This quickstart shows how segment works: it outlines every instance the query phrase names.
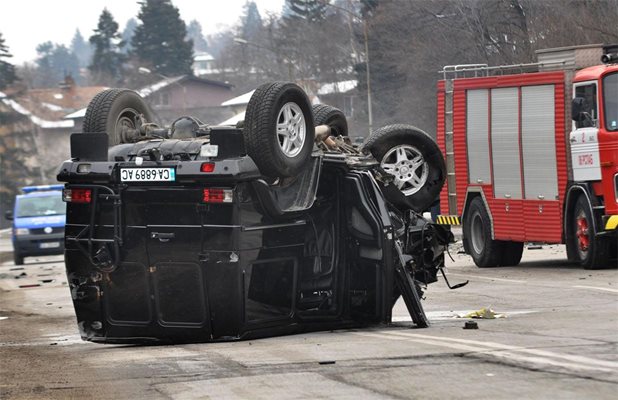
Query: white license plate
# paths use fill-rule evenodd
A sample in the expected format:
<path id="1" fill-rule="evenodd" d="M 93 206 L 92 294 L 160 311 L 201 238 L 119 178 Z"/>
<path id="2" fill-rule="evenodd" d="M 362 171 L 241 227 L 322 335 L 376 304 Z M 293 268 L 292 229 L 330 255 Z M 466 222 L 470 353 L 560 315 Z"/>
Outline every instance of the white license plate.
<path id="1" fill-rule="evenodd" d="M 175 168 L 121 168 L 120 173 L 121 182 L 152 182 L 175 181 Z"/>
<path id="2" fill-rule="evenodd" d="M 58 248 L 60 247 L 60 242 L 42 242 L 44 243 L 40 243 L 39 246 L 41 249 Z"/>

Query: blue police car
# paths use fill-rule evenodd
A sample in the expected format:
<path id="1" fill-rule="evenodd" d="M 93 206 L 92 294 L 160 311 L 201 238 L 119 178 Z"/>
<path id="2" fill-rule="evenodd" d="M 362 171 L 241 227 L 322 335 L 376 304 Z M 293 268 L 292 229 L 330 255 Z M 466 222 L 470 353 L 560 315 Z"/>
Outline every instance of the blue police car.
<path id="1" fill-rule="evenodd" d="M 64 232 L 66 212 L 66 206 L 62 199 L 62 193 L 63 185 L 46 185 L 44 186 L 30 186 L 22 188 L 23 194 L 16 196 L 14 210 L 6 212 L 5 217 L 13 221 L 12 238 L 14 253 L 14 261 L 16 265 L 22 265 L 26 256 L 62 254 L 64 250 Z"/>

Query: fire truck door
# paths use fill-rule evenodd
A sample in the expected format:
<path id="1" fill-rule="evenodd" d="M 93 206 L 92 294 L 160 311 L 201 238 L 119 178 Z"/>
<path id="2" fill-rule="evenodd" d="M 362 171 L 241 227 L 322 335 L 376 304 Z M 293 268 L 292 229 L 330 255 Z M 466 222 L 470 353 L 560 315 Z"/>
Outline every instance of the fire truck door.
<path id="1" fill-rule="evenodd" d="M 521 159 L 519 133 L 519 88 L 515 87 L 491 89 L 491 142 L 494 200 L 490 204 L 494 227 L 494 238 L 498 240 L 524 241 L 522 191 Z"/>
<path id="2" fill-rule="evenodd" d="M 523 208 L 525 237 L 526 241 L 555 242 L 561 242 L 561 217 L 558 186 L 558 177 L 556 153 L 555 92 L 555 85 L 536 85 L 521 87 L 521 130 L 524 194 Z"/>

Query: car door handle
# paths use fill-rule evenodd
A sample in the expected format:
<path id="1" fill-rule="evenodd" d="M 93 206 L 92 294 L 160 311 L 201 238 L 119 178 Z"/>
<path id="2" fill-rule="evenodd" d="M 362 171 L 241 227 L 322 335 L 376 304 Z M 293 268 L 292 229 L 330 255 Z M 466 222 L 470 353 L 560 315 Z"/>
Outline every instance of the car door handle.
<path id="1" fill-rule="evenodd" d="M 151 234 L 151 238 L 153 239 L 157 239 L 161 242 L 168 242 L 172 239 L 175 238 L 175 233 L 154 232 L 153 232 Z"/>

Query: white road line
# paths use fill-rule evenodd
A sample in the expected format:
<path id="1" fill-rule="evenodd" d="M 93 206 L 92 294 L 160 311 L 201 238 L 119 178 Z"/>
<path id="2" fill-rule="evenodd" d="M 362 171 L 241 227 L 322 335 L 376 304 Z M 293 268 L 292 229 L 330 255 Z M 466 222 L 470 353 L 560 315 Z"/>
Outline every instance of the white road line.
<path id="1" fill-rule="evenodd" d="M 571 287 L 575 288 L 579 288 L 596 290 L 605 291 L 614 293 L 618 293 L 618 289 L 615 289 L 598 287 L 588 286 L 576 285 Z"/>
<path id="2" fill-rule="evenodd" d="M 383 332 L 385 334 L 365 332 L 357 332 L 356 335 L 373 337 L 390 340 L 396 340 L 409 341 L 441 347 L 445 347 L 461 351 L 465 351 L 482 354 L 508 360 L 514 361 L 553 366 L 573 370 L 581 370 L 611 372 L 616 370 L 615 363 L 607 361 L 589 359 L 582 357 L 588 362 L 582 363 L 581 361 L 571 362 L 555 360 L 541 355 L 541 353 L 551 354 L 554 358 L 581 358 L 578 356 L 572 356 L 538 350 L 521 348 L 493 343 L 491 344 L 500 348 L 482 348 L 488 342 L 480 342 L 457 339 L 404 333 L 405 332 Z M 528 356 L 515 353 L 518 352 L 531 353 L 535 356 Z M 612 366 L 605 366 L 602 364 L 611 364 Z M 469 343 L 459 343 L 461 342 L 471 342 Z M 509 348 L 514 348 L 511 352 Z M 590 365 L 592 361 L 595 365 Z"/>
<path id="3" fill-rule="evenodd" d="M 618 369 L 618 362 L 594 359 L 582 356 L 558 353 L 537 349 L 533 349 L 517 346 L 508 345 L 499 343 L 484 341 L 478 341 L 446 337 L 433 336 L 396 331 L 388 333 L 395 335 L 415 337 L 433 340 L 442 340 L 452 342 L 468 344 L 476 346 L 483 346 L 500 350 L 507 350 L 516 351 L 541 356 L 559 358 L 575 362 Z"/>
<path id="4" fill-rule="evenodd" d="M 470 318 L 464 318 L 463 316 L 479 310 L 467 310 L 431 311 L 426 311 L 426 315 L 430 321 L 436 321 L 460 319 L 461 320 L 468 319 Z M 502 314 L 507 316 L 507 317 L 515 315 L 522 315 L 541 312 L 538 310 L 500 310 L 497 314 Z M 412 321 L 411 317 L 408 315 L 396 315 L 392 316 L 392 322 L 407 322 Z"/>
<path id="5" fill-rule="evenodd" d="M 527 281 L 501 278 L 488 277 L 475 275 L 466 274 L 454 273 L 450 272 L 446 274 L 448 275 L 459 276 L 463 276 L 472 279 L 476 278 L 480 279 L 484 279 L 494 281 L 501 281 L 513 283 L 527 283 Z"/>

